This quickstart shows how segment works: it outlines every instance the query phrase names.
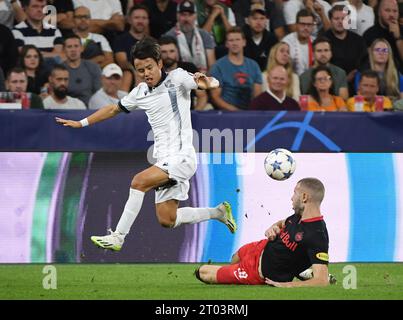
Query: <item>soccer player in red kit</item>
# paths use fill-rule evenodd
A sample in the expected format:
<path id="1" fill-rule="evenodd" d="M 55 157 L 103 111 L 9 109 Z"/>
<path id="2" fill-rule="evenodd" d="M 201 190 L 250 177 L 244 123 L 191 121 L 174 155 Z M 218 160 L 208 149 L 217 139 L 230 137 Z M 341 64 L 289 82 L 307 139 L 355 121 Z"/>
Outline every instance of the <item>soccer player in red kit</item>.
<path id="1" fill-rule="evenodd" d="M 320 205 L 324 197 L 325 189 L 321 181 L 315 178 L 304 178 L 297 183 L 292 198 L 292 203 L 295 214 L 272 225 L 265 233 L 266 239 L 250 243 L 243 246 L 233 255 L 231 264 L 225 266 L 209 265 L 202 265 L 195 273 L 197 278 L 206 283 L 229 284 L 243 284 L 256 285 L 267 284 L 272 286 L 281 287 L 324 286 L 328 285 L 332 276 L 328 274 L 328 253 L 329 241 L 327 229 L 320 210 Z M 310 268 L 312 269 L 311 275 L 306 281 L 293 281 L 294 277 L 301 278 L 300 274 Z"/>

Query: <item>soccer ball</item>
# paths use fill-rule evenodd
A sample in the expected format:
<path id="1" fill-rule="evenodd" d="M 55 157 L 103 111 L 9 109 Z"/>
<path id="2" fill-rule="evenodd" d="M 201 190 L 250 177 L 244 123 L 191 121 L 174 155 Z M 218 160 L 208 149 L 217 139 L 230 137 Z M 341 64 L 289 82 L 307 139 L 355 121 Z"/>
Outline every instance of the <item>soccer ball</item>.
<path id="1" fill-rule="evenodd" d="M 265 169 L 268 176 L 276 180 L 285 180 L 289 178 L 294 172 L 296 168 L 296 162 L 292 154 L 289 150 L 285 149 L 277 148 L 268 153 L 265 159 L 264 164 Z"/>

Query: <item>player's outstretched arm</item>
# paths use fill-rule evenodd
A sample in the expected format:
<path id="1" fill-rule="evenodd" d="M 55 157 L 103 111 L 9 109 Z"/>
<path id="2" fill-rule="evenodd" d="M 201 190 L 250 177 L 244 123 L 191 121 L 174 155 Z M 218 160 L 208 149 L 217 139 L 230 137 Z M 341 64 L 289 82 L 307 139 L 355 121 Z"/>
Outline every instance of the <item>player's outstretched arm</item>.
<path id="1" fill-rule="evenodd" d="M 270 279 L 266 278 L 265 283 L 271 286 L 278 287 L 283 287 L 287 288 L 296 287 L 323 287 L 329 285 L 328 272 L 328 266 L 325 264 L 313 264 L 312 266 L 313 274 L 313 278 L 305 281 L 282 282 L 275 282 Z"/>
<path id="2" fill-rule="evenodd" d="M 197 84 L 199 89 L 205 90 L 207 89 L 211 89 L 218 88 L 220 84 L 218 80 L 213 77 L 208 77 L 204 74 L 199 72 L 196 72 L 193 76 L 195 81 Z"/>
<path id="3" fill-rule="evenodd" d="M 98 122 L 106 120 L 113 117 L 122 111 L 120 109 L 117 105 L 108 105 L 98 110 L 92 114 L 90 116 L 79 121 L 69 120 L 56 117 L 56 122 L 59 123 L 64 126 L 75 128 L 81 128 Z"/>

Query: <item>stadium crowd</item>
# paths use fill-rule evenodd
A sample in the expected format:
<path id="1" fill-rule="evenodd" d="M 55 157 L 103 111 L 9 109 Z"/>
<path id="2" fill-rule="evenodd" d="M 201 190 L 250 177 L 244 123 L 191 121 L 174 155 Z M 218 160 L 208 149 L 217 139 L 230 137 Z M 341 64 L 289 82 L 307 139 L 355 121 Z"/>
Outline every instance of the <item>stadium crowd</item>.
<path id="1" fill-rule="evenodd" d="M 149 35 L 159 40 L 164 67 L 167 72 L 180 67 L 192 73 L 200 71 L 219 79 L 221 87 L 207 91 L 195 90 L 192 96 L 192 108 L 199 111 L 215 109 L 230 111 L 263 110 L 366 111 L 403 110 L 403 0 L 194 0 L 60 0 L 56 1 L 34 0 L 0 0 L 0 108 L 14 107 L 44 109 L 97 109 L 119 101 L 140 82 L 130 60 L 131 49 L 136 42 Z"/>

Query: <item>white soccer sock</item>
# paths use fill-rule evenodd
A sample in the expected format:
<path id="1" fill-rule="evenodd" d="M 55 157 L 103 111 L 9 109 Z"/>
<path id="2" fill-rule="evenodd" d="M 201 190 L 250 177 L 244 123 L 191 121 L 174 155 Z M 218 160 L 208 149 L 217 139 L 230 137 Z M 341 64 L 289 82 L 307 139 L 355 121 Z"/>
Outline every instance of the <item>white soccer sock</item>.
<path id="1" fill-rule="evenodd" d="M 197 223 L 211 219 L 216 219 L 222 216 L 222 212 L 217 208 L 219 207 L 213 208 L 200 208 L 185 207 L 177 209 L 177 214 L 176 221 L 174 227 L 175 228 L 183 224 L 193 224 Z"/>
<path id="2" fill-rule="evenodd" d="M 121 217 L 116 228 L 116 232 L 120 233 L 123 237 L 129 233 L 130 229 L 136 218 L 141 208 L 143 201 L 145 193 L 141 191 L 134 189 L 130 188 L 130 193 L 123 212 Z"/>

